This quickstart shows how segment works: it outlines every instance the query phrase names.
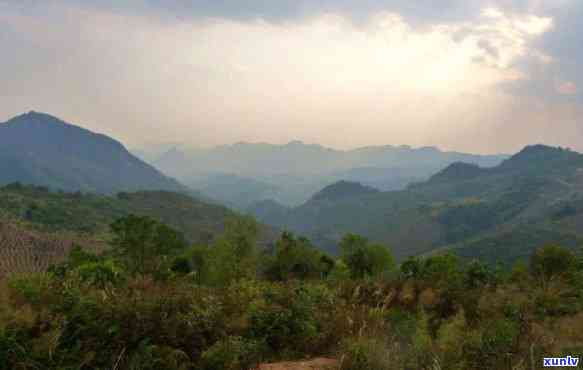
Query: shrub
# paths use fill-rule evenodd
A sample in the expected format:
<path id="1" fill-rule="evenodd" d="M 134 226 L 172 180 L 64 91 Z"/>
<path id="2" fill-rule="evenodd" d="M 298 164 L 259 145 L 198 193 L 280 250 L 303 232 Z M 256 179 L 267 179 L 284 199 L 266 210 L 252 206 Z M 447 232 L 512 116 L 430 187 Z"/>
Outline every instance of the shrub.
<path id="1" fill-rule="evenodd" d="M 202 354 L 201 362 L 203 370 L 247 370 L 258 364 L 261 358 L 261 354 L 263 350 L 263 344 L 259 342 L 238 337 L 230 336 L 217 342 Z"/>
<path id="2" fill-rule="evenodd" d="M 400 369 L 397 359 L 393 352 L 381 339 L 375 338 L 366 338 L 360 337 L 348 339 L 343 343 L 340 359 L 341 362 L 340 367 L 341 370 L 383 370 Z"/>
<path id="3" fill-rule="evenodd" d="M 49 294 L 50 293 L 51 279 L 50 275 L 45 273 L 34 273 L 36 274 L 20 275 L 14 275 L 8 279 L 8 286 L 14 293 L 13 299 L 19 300 L 23 303 L 28 303 L 35 306 L 41 305 Z"/>
<path id="4" fill-rule="evenodd" d="M 309 351 L 310 344 L 316 337 L 318 333 L 318 324 L 314 315 L 315 307 L 314 299 L 303 286 L 295 287 L 277 287 L 264 293 L 264 303 L 250 308 L 250 337 L 256 340 L 264 341 L 274 353 L 287 352 L 291 354 L 299 352 Z"/>
<path id="5" fill-rule="evenodd" d="M 547 281 L 557 276 L 564 275 L 574 266 L 576 261 L 575 256 L 572 252 L 560 246 L 551 244 L 538 249 L 531 257 L 531 270 L 533 275 L 541 278 Z"/>

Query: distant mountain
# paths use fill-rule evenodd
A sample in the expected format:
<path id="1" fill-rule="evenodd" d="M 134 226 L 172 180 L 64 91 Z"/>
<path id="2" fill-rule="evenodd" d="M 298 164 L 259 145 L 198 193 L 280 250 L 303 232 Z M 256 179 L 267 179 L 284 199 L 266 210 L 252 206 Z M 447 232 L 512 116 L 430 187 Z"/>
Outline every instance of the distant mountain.
<path id="1" fill-rule="evenodd" d="M 47 114 L 31 112 L 13 118 L 6 122 L 0 124 L 0 184 L 16 182 L 46 186 L 55 189 L 102 193 L 112 193 L 120 191 L 153 190 L 186 191 L 186 188 L 128 152 L 121 143 L 109 137 L 70 124 Z"/>
<path id="2" fill-rule="evenodd" d="M 222 201 L 224 204 L 233 208 L 243 210 L 249 206 L 258 199 L 267 199 L 274 198 L 278 192 L 278 188 L 274 185 L 252 179 L 230 174 L 209 174 L 208 176 L 197 180 L 193 180 L 188 184 L 192 187 L 198 189 L 199 192 L 210 198 Z"/>
<path id="3" fill-rule="evenodd" d="M 455 162 L 443 170 L 434 175 L 430 179 L 430 183 L 443 182 L 456 181 L 463 180 L 467 180 L 484 174 L 487 170 L 475 164 L 471 164 L 462 162 Z"/>
<path id="4" fill-rule="evenodd" d="M 230 192 L 221 194 L 220 199 L 229 202 L 238 197 L 237 184 L 241 178 L 250 179 L 273 187 L 269 197 L 284 205 L 298 205 L 306 201 L 316 192 L 326 186 L 342 180 L 356 182 L 383 190 L 403 190 L 409 183 L 426 179 L 449 164 L 460 161 L 487 167 L 497 165 L 508 156 L 502 155 L 477 155 L 454 152 L 445 152 L 433 147 L 413 148 L 406 146 L 385 146 L 367 147 L 350 150 L 337 150 L 314 144 L 306 144 L 300 141 L 293 141 L 284 145 L 277 145 L 262 143 L 240 143 L 207 149 L 196 149 L 172 148 L 150 163 L 168 175 L 175 177 L 188 186 L 199 188 L 198 184 L 208 182 L 217 174 L 234 175 Z M 247 192 L 246 203 L 264 200 L 266 196 L 261 185 Z"/>
<path id="5" fill-rule="evenodd" d="M 310 201 L 332 201 L 332 202 L 347 198 L 353 198 L 359 196 L 374 194 L 379 192 L 379 190 L 361 184 L 356 182 L 340 181 L 326 187 L 311 197 Z"/>
<path id="6" fill-rule="evenodd" d="M 478 256 L 493 263 L 497 261 L 510 262 L 527 256 L 536 248 L 547 242 L 560 242 L 571 248 L 583 241 L 583 155 L 569 150 L 541 145 L 529 146 L 496 167 L 484 168 L 471 164 L 455 162 L 425 181 L 413 184 L 404 190 L 355 195 L 351 197 L 342 197 L 332 202 L 321 202 L 311 199 L 300 206 L 279 213 L 273 206 L 268 214 L 263 207 L 251 209 L 260 220 L 310 236 L 316 240 L 330 241 L 338 241 L 345 233 L 355 232 L 391 246 L 398 258 L 427 253 L 438 250 L 453 249 L 463 256 L 470 258 Z"/>

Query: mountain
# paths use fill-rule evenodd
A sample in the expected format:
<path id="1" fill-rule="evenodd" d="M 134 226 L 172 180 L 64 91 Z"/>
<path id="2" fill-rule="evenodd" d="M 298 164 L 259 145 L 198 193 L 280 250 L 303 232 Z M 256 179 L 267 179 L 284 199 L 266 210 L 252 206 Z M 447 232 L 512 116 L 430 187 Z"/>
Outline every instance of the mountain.
<path id="1" fill-rule="evenodd" d="M 220 200 L 226 205 L 232 208 L 239 209 L 244 209 L 251 205 L 256 199 L 269 199 L 275 197 L 279 189 L 274 185 L 253 179 L 230 174 L 218 174 L 210 174 L 206 177 L 189 182 L 190 186 L 197 189 L 202 194 L 212 199 Z"/>
<path id="2" fill-rule="evenodd" d="M 279 145 L 263 143 L 240 143 L 215 147 L 208 149 L 191 149 L 174 147 L 151 162 L 155 167 L 193 188 L 200 188 L 199 184 L 212 183 L 217 174 L 232 176 L 232 182 L 223 184 L 224 193 L 214 195 L 228 203 L 240 197 L 237 184 L 243 179 L 252 179 L 260 183 L 254 188 L 251 183 L 247 182 L 250 191 L 246 192 L 243 206 L 269 198 L 288 206 L 299 205 L 308 200 L 310 196 L 324 187 L 342 180 L 359 183 L 386 191 L 403 189 L 411 182 L 426 180 L 433 174 L 453 162 L 465 162 L 487 167 L 498 165 L 507 155 L 479 155 L 442 151 L 434 147 L 413 148 L 408 146 L 375 146 L 359 148 L 351 150 L 339 150 L 328 148 L 315 144 L 307 144 L 300 141 L 293 141 L 287 144 Z M 263 185 L 271 187 L 268 193 Z"/>
<path id="3" fill-rule="evenodd" d="M 389 191 L 343 197 L 331 202 L 322 202 L 312 198 L 300 206 L 277 212 L 273 206 L 269 213 L 259 207 L 250 209 L 259 219 L 275 226 L 292 230 L 322 241 L 329 250 L 345 233 L 354 232 L 391 246 L 398 258 L 452 248 L 459 254 L 468 258 L 479 257 L 490 262 L 510 262 L 528 256 L 534 249 L 547 242 L 560 242 L 574 248 L 583 238 L 583 155 L 569 150 L 541 145 L 529 146 L 495 167 L 485 168 L 471 164 L 454 162 L 423 182 L 415 183 L 400 191 Z"/>
<path id="4" fill-rule="evenodd" d="M 142 191 L 130 193 L 123 192 L 113 196 L 92 194 L 52 192 L 43 187 L 22 185 L 15 183 L 0 188 L 0 276 L 9 272 L 39 271 L 45 269 L 49 264 L 63 260 L 74 243 L 92 250 L 101 250 L 106 247 L 106 241 L 110 238 L 109 225 L 118 218 L 132 214 L 152 217 L 180 231 L 193 244 L 208 244 L 223 232 L 227 220 L 238 217 L 238 214 L 224 207 L 207 203 L 183 194 L 164 191 Z M 265 245 L 275 240 L 276 234 L 274 229 L 260 225 L 260 244 Z"/>
<path id="5" fill-rule="evenodd" d="M 375 194 L 379 192 L 379 190 L 361 184 L 356 182 L 340 181 L 326 187 L 311 197 L 310 201 L 314 202 L 321 201 L 330 201 L 335 202 L 343 199 L 366 195 Z"/>
<path id="6" fill-rule="evenodd" d="M 0 184 L 16 182 L 46 186 L 55 189 L 102 193 L 112 193 L 120 191 L 153 190 L 186 191 L 186 188 L 128 152 L 121 143 L 109 137 L 67 123 L 55 117 L 42 113 L 31 112 L 17 116 L 0 125 Z"/>

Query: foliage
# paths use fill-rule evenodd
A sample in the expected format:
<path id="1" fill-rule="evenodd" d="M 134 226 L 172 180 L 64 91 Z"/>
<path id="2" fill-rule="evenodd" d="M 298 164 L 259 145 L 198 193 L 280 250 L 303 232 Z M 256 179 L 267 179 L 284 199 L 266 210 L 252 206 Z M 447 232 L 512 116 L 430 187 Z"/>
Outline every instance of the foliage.
<path id="1" fill-rule="evenodd" d="M 295 278 L 300 280 L 313 279 L 318 279 L 328 275 L 334 267 L 335 261 L 321 252 L 313 246 L 309 240 L 303 237 L 297 238 L 291 233 L 287 232 L 283 232 L 280 238 L 276 243 L 275 255 L 266 268 L 266 275 L 273 280 L 283 281 Z"/>
<path id="2" fill-rule="evenodd" d="M 314 356 L 336 356 L 342 369 L 374 370 L 395 369 L 523 369 L 547 354 L 563 354 L 583 348 L 583 291 L 580 277 L 583 273 L 583 257 L 558 246 L 545 246 L 531 257 L 530 268 L 517 266 L 509 275 L 478 261 L 467 263 L 450 253 L 408 259 L 400 265 L 401 274 L 386 274 L 394 265 L 386 249 L 354 234 L 346 237 L 341 258 L 337 261 L 316 250 L 308 239 L 283 232 L 273 253 L 259 251 L 256 241 L 256 227 L 251 219 L 234 221 L 217 242 L 187 248 L 176 232 L 150 219 L 133 216 L 117 222 L 111 249 L 97 255 L 75 246 L 66 261 L 41 274 L 13 275 L 0 289 L 0 369 L 34 368 L 53 369 L 160 369 L 247 370 L 262 362 L 301 359 Z M 373 265 L 357 265 L 367 258 Z"/>
<path id="3" fill-rule="evenodd" d="M 343 262 L 349 267 L 352 278 L 379 277 L 395 269 L 395 261 L 389 250 L 385 247 L 379 244 L 370 244 L 367 239 L 355 234 L 347 234 L 343 239 L 340 244 Z"/>
<path id="4" fill-rule="evenodd" d="M 575 256 L 572 252 L 557 245 L 547 245 L 537 250 L 531 259 L 531 269 L 534 275 L 543 279 L 548 280 L 559 275 L 564 274 L 569 272 L 571 268 L 575 263 Z"/>
<path id="5" fill-rule="evenodd" d="M 122 261 L 131 273 L 136 273 L 145 274 L 160 270 L 161 266 L 167 262 L 167 258 L 180 252 L 186 249 L 186 243 L 183 237 L 173 229 L 150 218 L 131 215 L 114 221 L 111 227 L 114 237 L 112 241 L 112 253 Z"/>
<path id="6" fill-rule="evenodd" d="M 202 368 L 206 370 L 247 370 L 258 364 L 262 350 L 260 343 L 240 337 L 232 337 L 230 336 L 217 342 L 202 354 Z"/>

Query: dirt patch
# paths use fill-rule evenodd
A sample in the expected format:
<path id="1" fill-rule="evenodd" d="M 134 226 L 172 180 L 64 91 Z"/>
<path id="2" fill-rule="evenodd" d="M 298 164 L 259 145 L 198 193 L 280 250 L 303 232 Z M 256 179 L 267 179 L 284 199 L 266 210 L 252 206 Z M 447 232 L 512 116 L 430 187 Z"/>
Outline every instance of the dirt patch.
<path id="1" fill-rule="evenodd" d="M 293 362 L 285 362 L 270 364 L 261 364 L 257 370 L 334 370 L 338 369 L 338 361 L 333 359 L 321 358 L 316 359 L 303 361 Z"/>

